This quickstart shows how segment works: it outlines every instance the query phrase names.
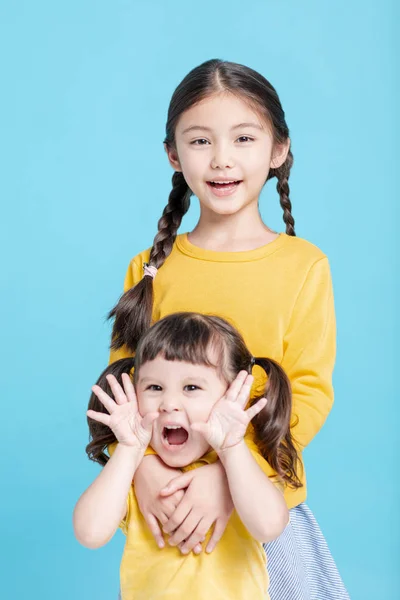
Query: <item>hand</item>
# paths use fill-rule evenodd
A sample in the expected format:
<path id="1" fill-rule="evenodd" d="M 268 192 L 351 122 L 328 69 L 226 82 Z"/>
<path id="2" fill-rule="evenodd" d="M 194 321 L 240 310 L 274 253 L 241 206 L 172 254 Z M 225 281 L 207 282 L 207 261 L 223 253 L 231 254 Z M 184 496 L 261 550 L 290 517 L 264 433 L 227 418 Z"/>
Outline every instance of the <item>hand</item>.
<path id="1" fill-rule="evenodd" d="M 242 441 L 246 432 L 248 425 L 253 417 L 257 415 L 265 406 L 267 402 L 267 398 L 262 398 L 247 410 L 244 409 L 248 401 L 253 380 L 253 376 L 248 374 L 246 371 L 241 371 L 228 389 L 225 395 L 215 404 L 207 422 L 205 423 L 199 422 L 191 425 L 192 430 L 200 432 L 217 453 L 218 453 L 236 445 Z"/>
<path id="2" fill-rule="evenodd" d="M 184 496 L 184 492 L 181 488 L 167 496 L 160 496 L 160 488 L 170 483 L 180 471 L 164 464 L 158 456 L 152 455 L 147 455 L 143 459 L 136 472 L 134 478 L 134 483 L 135 493 L 139 508 L 159 548 L 164 548 L 165 544 L 163 535 L 159 523 L 163 524 L 167 522 Z M 201 546 L 198 550 L 201 552 Z"/>
<path id="3" fill-rule="evenodd" d="M 183 554 L 188 554 L 192 549 L 197 554 L 199 545 L 205 539 L 208 532 L 214 523 L 213 532 L 206 548 L 206 552 L 212 552 L 223 534 L 233 510 L 233 505 L 224 468 L 219 461 L 217 463 L 200 467 L 190 471 L 172 480 L 161 492 L 162 496 L 169 496 L 186 488 L 185 495 L 171 517 L 163 526 L 164 532 L 173 534 L 169 540 L 169 545 L 178 546 Z"/>
<path id="4" fill-rule="evenodd" d="M 109 414 L 102 413 L 91 410 L 87 410 L 87 416 L 92 419 L 108 426 L 113 432 L 119 443 L 128 446 L 133 447 L 144 452 L 151 441 L 153 421 L 159 416 L 158 412 L 150 413 L 143 417 L 139 413 L 135 391 L 130 376 L 125 373 L 122 376 L 124 390 L 120 385 L 117 380 L 112 374 L 106 377 L 115 398 L 113 399 L 97 385 L 92 386 L 92 390 L 106 409 Z"/>

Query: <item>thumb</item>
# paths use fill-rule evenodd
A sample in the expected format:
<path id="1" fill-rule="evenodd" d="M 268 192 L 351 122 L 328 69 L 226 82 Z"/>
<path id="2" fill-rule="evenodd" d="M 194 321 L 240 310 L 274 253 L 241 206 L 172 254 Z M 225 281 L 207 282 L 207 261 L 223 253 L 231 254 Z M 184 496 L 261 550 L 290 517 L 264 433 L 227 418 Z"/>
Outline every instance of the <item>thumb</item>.
<path id="1" fill-rule="evenodd" d="M 209 427 L 207 423 L 201 422 L 197 422 L 199 423 L 194 423 L 191 425 L 191 429 L 200 433 L 203 437 L 207 439 L 209 432 Z"/>
<path id="2" fill-rule="evenodd" d="M 159 412 L 153 412 L 145 415 L 146 416 L 142 418 L 141 424 L 142 428 L 146 430 L 147 432 L 151 432 L 152 431 L 153 423 L 158 417 L 159 416 Z"/>
<path id="3" fill-rule="evenodd" d="M 171 495 L 177 491 L 181 489 L 186 489 L 192 481 L 193 477 L 193 470 L 183 474 L 171 480 L 165 487 L 161 489 L 160 494 L 162 496 L 167 496 Z"/>

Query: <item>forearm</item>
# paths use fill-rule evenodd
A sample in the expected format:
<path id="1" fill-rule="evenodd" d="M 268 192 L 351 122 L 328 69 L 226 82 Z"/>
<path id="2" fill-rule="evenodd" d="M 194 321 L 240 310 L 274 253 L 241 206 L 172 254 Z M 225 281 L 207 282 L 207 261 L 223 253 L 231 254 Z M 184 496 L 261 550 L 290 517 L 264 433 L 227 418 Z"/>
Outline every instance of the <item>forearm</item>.
<path id="1" fill-rule="evenodd" d="M 83 494 L 78 501 L 74 510 L 73 521 L 75 536 L 81 544 L 90 548 L 97 548 L 108 542 L 113 536 L 126 512 L 126 502 L 134 474 L 143 457 L 143 452 L 133 448 L 118 444 L 113 454 L 99 475 L 91 485 Z"/>
<path id="2" fill-rule="evenodd" d="M 258 465 L 244 441 L 218 454 L 225 469 L 234 506 L 245 527 L 254 538 L 262 542 L 268 542 L 277 538 L 286 526 L 289 520 L 288 510 L 282 493 L 269 479 Z"/>

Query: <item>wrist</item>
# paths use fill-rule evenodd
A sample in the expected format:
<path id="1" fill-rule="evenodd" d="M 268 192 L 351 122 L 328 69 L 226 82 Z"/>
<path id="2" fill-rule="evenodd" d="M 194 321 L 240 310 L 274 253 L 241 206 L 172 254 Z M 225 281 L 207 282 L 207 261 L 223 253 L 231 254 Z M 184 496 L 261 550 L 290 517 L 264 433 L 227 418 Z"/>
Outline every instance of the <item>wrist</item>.
<path id="1" fill-rule="evenodd" d="M 119 456 L 119 459 L 124 460 L 133 464 L 137 467 L 142 460 L 144 455 L 145 449 L 134 446 L 127 445 L 123 443 L 118 443 L 118 444 L 113 455 Z"/>
<path id="2" fill-rule="evenodd" d="M 228 465 L 235 461 L 247 451 L 247 447 L 245 442 L 243 438 L 239 443 L 224 449 L 220 449 L 217 453 L 220 461 L 224 468 L 226 469 Z"/>

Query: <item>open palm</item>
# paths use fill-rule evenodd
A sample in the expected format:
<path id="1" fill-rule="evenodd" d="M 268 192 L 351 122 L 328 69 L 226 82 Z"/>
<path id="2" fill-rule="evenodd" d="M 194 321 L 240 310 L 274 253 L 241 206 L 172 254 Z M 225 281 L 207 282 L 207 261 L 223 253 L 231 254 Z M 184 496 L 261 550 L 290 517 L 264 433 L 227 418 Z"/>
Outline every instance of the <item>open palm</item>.
<path id="1" fill-rule="evenodd" d="M 246 432 L 248 425 L 253 417 L 263 409 L 267 402 L 267 398 L 261 398 L 256 404 L 252 405 L 249 409 L 245 410 L 249 398 L 253 377 L 244 371 L 241 371 L 229 388 L 224 396 L 215 404 L 207 422 L 205 423 L 196 423 L 192 425 L 192 429 L 201 433 L 210 445 L 218 452 L 236 445 L 241 442 Z"/>
<path id="2" fill-rule="evenodd" d="M 93 392 L 107 410 L 109 414 L 97 412 L 92 410 L 87 410 L 87 416 L 94 420 L 104 424 L 110 428 L 114 433 L 119 443 L 136 448 L 140 450 L 145 450 L 151 441 L 153 421 L 158 417 L 158 413 L 150 413 L 143 417 L 139 413 L 136 395 L 132 382 L 128 374 L 122 374 L 123 388 L 121 386 L 113 375 L 107 375 L 107 379 L 114 396 L 114 400 L 100 387 L 96 385 L 91 388 Z"/>

